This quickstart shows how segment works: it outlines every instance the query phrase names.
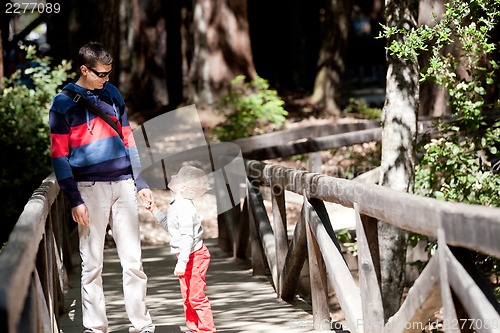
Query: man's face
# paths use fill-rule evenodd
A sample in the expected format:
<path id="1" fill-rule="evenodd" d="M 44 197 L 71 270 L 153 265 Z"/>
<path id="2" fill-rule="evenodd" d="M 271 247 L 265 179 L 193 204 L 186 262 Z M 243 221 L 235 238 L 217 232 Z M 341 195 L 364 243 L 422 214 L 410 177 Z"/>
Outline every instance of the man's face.
<path id="1" fill-rule="evenodd" d="M 109 76 L 111 72 L 112 68 L 112 64 L 106 65 L 101 63 L 97 63 L 97 65 L 93 67 L 84 66 L 87 71 L 83 72 L 86 77 L 88 88 L 93 89 L 102 89 L 105 83 L 109 80 Z"/>

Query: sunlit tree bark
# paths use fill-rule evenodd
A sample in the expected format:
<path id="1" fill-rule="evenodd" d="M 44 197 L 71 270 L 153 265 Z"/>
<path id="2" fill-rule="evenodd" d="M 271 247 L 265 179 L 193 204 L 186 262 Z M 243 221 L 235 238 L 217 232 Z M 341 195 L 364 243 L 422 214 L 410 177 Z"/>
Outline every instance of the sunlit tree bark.
<path id="1" fill-rule="evenodd" d="M 253 61 L 249 33 L 247 13 L 247 0 L 195 0 L 193 10 L 193 57 L 190 64 L 189 77 L 190 86 L 188 99 L 197 104 L 212 104 L 225 92 L 231 79 L 240 73 L 251 79 L 257 77 Z"/>
<path id="2" fill-rule="evenodd" d="M 414 184 L 415 146 L 417 131 L 417 115 L 419 107 L 419 67 L 417 62 L 402 59 L 387 53 L 388 67 L 386 86 L 386 98 L 382 113 L 382 150 L 380 184 L 399 191 L 412 192 Z M 403 230 L 381 221 L 378 226 L 381 267 L 381 287 L 384 309 L 384 316 L 386 320 L 397 311 L 400 305 L 405 281 L 404 277 L 406 262 L 407 233 Z M 386 0 L 386 11 L 387 25 L 411 29 L 417 26 L 419 0 Z M 389 38 L 388 43 L 393 41 Z"/>

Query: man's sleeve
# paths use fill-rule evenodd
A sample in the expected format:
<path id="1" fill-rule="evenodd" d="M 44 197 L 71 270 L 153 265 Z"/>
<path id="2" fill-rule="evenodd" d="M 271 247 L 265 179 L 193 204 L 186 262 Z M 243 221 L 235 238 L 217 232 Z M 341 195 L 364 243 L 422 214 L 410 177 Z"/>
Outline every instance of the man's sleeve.
<path id="1" fill-rule="evenodd" d="M 69 137 L 70 127 L 64 113 L 58 109 L 58 100 L 60 101 L 61 96 L 57 96 L 53 100 L 49 114 L 50 137 L 51 143 L 50 151 L 53 168 L 60 187 L 69 201 L 71 208 L 84 203 L 78 190 L 76 182 L 73 177 L 73 173 L 69 161 L 69 155 L 70 151 L 69 146 Z"/>

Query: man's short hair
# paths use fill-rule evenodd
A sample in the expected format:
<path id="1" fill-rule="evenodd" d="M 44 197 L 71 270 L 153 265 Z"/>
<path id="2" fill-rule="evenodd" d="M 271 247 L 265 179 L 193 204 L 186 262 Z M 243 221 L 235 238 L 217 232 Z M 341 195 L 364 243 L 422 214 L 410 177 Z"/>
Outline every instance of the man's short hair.
<path id="1" fill-rule="evenodd" d="M 107 49 L 100 43 L 96 42 L 89 42 L 81 47 L 78 54 L 77 63 L 79 69 L 83 65 L 93 68 L 100 64 L 108 65 L 112 64 L 113 59 L 111 55 Z"/>

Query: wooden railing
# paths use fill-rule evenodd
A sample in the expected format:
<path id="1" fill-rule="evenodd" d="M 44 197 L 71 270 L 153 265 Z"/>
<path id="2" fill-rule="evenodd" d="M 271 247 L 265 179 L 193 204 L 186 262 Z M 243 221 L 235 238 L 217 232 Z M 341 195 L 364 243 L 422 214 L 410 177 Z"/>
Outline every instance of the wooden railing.
<path id="1" fill-rule="evenodd" d="M 71 268 L 71 260 L 70 232 L 68 224 L 68 208 L 53 174 L 42 182 L 41 186 L 35 191 L 25 207 L 9 237 L 7 245 L 0 254 L 0 331 L 7 333 L 32 332 L 59 332 L 58 326 L 59 314 L 64 313 L 64 299 L 63 292 L 68 280 L 68 272 Z"/>
<path id="2" fill-rule="evenodd" d="M 446 202 L 395 191 L 385 187 L 361 183 L 250 160 L 246 162 L 248 177 L 248 194 L 241 206 L 224 214 L 220 221 L 223 238 L 229 243 L 225 246 L 236 256 L 247 259 L 248 252 L 255 272 L 262 272 L 268 267 L 274 287 L 278 296 L 289 302 L 295 297 L 299 274 L 307 258 L 309 264 L 314 330 L 329 330 L 331 326 L 329 310 L 327 304 L 328 286 L 332 285 L 346 319 L 347 329 L 351 332 L 377 333 L 384 332 L 420 332 L 438 309 L 443 307 L 444 319 L 441 323 L 448 332 L 459 332 L 475 326 L 476 332 L 500 332 L 499 304 L 489 289 L 478 283 L 475 274 L 467 271 L 453 254 L 454 247 L 469 249 L 500 258 L 500 209 L 480 206 Z M 409 291 L 398 312 L 385 322 L 379 283 L 380 262 L 378 254 L 377 221 L 384 221 L 405 230 L 425 235 L 438 242 L 438 251 L 431 258 Z M 325 206 L 326 201 L 355 209 L 359 278 L 355 279 L 347 266 L 334 231 L 335 220 L 331 221 Z M 285 190 L 302 195 L 303 199 L 302 211 L 294 230 L 293 239 L 288 239 Z M 271 193 L 272 213 L 266 211 L 261 193 L 263 187 L 269 187 L 267 192 Z M 452 296 L 452 291 L 467 312 L 467 318 L 457 315 L 456 302 Z"/>

